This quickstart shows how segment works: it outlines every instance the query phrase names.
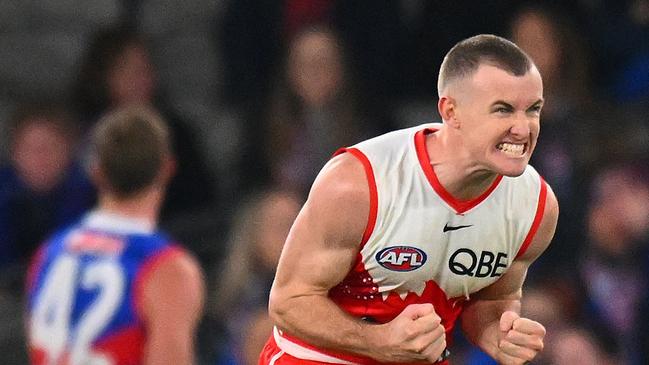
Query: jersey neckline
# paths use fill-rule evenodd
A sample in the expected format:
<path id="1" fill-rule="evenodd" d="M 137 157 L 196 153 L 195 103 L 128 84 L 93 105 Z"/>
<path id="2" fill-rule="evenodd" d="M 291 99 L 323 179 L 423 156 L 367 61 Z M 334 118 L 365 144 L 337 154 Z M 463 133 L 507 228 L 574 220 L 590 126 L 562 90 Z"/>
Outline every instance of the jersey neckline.
<path id="1" fill-rule="evenodd" d="M 477 197 L 469 200 L 461 200 L 456 198 L 442 186 L 438 178 L 431 163 L 426 147 L 425 140 L 426 135 L 436 132 L 439 129 L 435 128 L 427 127 L 416 132 L 414 140 L 417 157 L 420 165 L 425 175 L 431 186 L 441 199 L 445 201 L 449 206 L 455 210 L 457 214 L 462 214 L 475 207 L 487 198 L 496 188 L 502 180 L 503 175 L 498 175 L 490 187 Z"/>
<path id="2" fill-rule="evenodd" d="M 90 211 L 83 219 L 82 224 L 83 227 L 91 229 L 103 230 L 119 234 L 152 234 L 155 232 L 156 226 L 154 222 L 141 218 L 124 216 L 120 214 L 99 209 Z"/>

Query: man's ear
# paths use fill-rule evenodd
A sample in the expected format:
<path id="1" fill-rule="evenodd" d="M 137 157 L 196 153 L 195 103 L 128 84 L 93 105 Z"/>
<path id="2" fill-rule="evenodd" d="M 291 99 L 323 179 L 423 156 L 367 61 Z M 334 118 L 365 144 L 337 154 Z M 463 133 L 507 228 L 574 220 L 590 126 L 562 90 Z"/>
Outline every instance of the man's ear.
<path id="1" fill-rule="evenodd" d="M 168 184 L 175 175 L 177 170 L 177 164 L 176 159 L 172 156 L 166 156 L 163 161 L 158 178 L 160 183 L 164 186 Z"/>
<path id="2" fill-rule="evenodd" d="M 456 101 L 452 97 L 446 96 L 441 96 L 438 102 L 438 111 L 443 121 L 448 125 L 453 128 L 459 128 L 460 124 L 456 117 Z"/>
<path id="3" fill-rule="evenodd" d="M 87 172 L 90 179 L 94 186 L 99 190 L 105 190 L 107 186 L 107 181 L 104 175 L 99 166 L 99 163 L 95 160 L 88 162 Z"/>

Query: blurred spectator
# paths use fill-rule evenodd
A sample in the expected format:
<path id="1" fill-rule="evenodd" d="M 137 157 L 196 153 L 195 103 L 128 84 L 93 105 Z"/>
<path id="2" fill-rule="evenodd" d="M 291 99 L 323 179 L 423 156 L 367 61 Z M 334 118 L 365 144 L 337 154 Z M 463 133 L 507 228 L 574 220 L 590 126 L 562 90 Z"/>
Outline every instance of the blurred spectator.
<path id="1" fill-rule="evenodd" d="M 586 330 L 574 327 L 560 330 L 553 334 L 548 339 L 544 356 L 544 360 L 539 362 L 535 361 L 535 364 L 562 365 L 607 365 L 624 364 L 624 362 L 614 361 L 612 357 L 602 350 L 594 337 Z"/>
<path id="2" fill-rule="evenodd" d="M 9 161 L 0 167 L 0 322 L 0 362 L 4 364 L 24 364 L 28 362 L 22 317 L 24 310 L 22 302 L 26 266 L 36 247 L 56 229 L 77 220 L 96 201 L 96 194 L 82 166 L 75 158 L 78 133 L 77 126 L 64 108 L 56 104 L 37 103 L 20 106 L 8 122 Z"/>
<path id="3" fill-rule="evenodd" d="M 565 307 L 562 302 L 562 297 L 552 290 L 552 287 L 538 286 L 533 286 L 525 289 L 522 301 L 522 312 L 526 317 L 539 322 L 545 326 L 547 333 L 545 339 L 546 343 L 550 342 L 560 328 L 566 326 L 569 319 Z M 545 349 L 536 357 L 534 363 L 539 364 L 548 363 L 549 351 L 546 351 L 548 347 L 546 344 Z"/>
<path id="4" fill-rule="evenodd" d="M 224 57 L 225 71 L 224 95 L 228 102 L 248 109 L 251 103 L 264 98 L 272 87 L 273 73 L 278 67 L 286 42 L 307 25 L 315 23 L 330 23 L 332 16 L 335 0 L 291 0 L 266 2 L 253 0 L 238 0 L 229 2 L 226 8 L 222 29 L 216 32 L 222 36 L 219 42 Z M 256 24 L 252 28 L 249 24 Z"/>
<path id="5" fill-rule="evenodd" d="M 396 25 L 398 15 L 396 2 L 382 1 L 369 1 L 353 2 L 334 0 L 291 0 L 271 2 L 248 0 L 229 1 L 218 31 L 224 68 L 223 98 L 244 116 L 247 139 L 242 147 L 242 168 L 244 185 L 256 187 L 267 183 L 270 172 L 267 163 L 275 151 L 268 152 L 264 132 L 272 128 L 286 128 L 278 124 L 268 126 L 270 113 L 278 109 L 291 114 L 274 116 L 278 119 L 286 116 L 285 125 L 295 124 L 296 114 L 301 114 L 299 102 L 286 77 L 287 49 L 294 47 L 296 39 L 303 37 L 304 30 L 315 24 L 322 25 L 320 30 L 332 34 L 330 28 L 336 31 L 335 41 L 338 53 L 342 51 L 341 42 L 347 46 L 341 60 L 344 71 L 343 88 L 353 91 L 353 100 L 347 101 L 354 106 L 354 114 L 363 120 L 354 120 L 351 128 L 366 123 L 371 134 L 391 129 L 390 96 L 401 95 L 396 85 L 402 81 L 401 70 L 393 65 L 406 56 L 398 52 L 399 33 Z M 334 149 L 357 139 L 353 136 L 336 142 Z M 312 149 L 327 155 L 333 151 L 330 146 L 324 150 L 318 150 L 316 146 Z M 335 134 L 327 139 L 338 138 Z M 313 174 L 307 170 L 306 175 Z"/>
<path id="6" fill-rule="evenodd" d="M 214 276 L 216 287 L 212 292 L 210 313 L 225 325 L 231 339 L 237 339 L 245 329 L 242 319 L 261 308 L 266 308 L 271 285 L 274 278 L 276 267 L 285 241 L 291 226 L 298 213 L 302 203 L 301 199 L 293 193 L 283 190 L 267 190 L 254 195 L 240 206 L 234 219 L 228 246 L 229 252 L 223 261 L 223 265 Z"/>
<path id="7" fill-rule="evenodd" d="M 566 283 L 557 284 L 556 282 L 547 281 L 540 285 L 526 288 L 522 303 L 522 311 L 530 318 L 544 324 L 547 331 L 545 348 L 534 361 L 535 364 L 561 365 L 584 364 L 612 364 L 607 360 L 609 356 L 600 343 L 598 338 L 590 336 L 579 321 L 579 314 L 582 309 L 575 306 L 581 303 L 576 302 L 576 290 L 574 286 L 566 286 Z M 578 356 L 580 361 L 575 361 L 571 356 Z"/>
<path id="8" fill-rule="evenodd" d="M 337 148 L 352 144 L 371 134 L 370 128 L 366 125 L 367 121 L 359 110 L 356 90 L 352 84 L 343 48 L 338 38 L 331 29 L 321 26 L 312 26 L 297 34 L 290 43 L 284 69 L 274 87 L 269 106 L 266 110 L 264 118 L 267 124 L 263 142 L 265 156 L 268 160 L 272 180 L 279 185 L 291 187 L 301 192 L 306 192 L 313 181 L 318 172 Z"/>
<path id="9" fill-rule="evenodd" d="M 544 97 L 545 101 L 544 112 L 553 115 L 559 115 L 589 102 L 591 98 L 590 66 L 588 56 L 590 50 L 584 41 L 582 35 L 577 32 L 576 25 L 571 19 L 566 17 L 561 8 L 538 4 L 521 7 L 514 15 L 510 24 L 510 31 L 512 40 L 524 49 L 532 58 L 542 74 L 544 87 Z"/>
<path id="10" fill-rule="evenodd" d="M 0 266 L 25 264 L 36 246 L 57 227 L 72 222 L 94 203 L 95 193 L 81 165 L 75 159 L 75 153 L 78 131 L 70 116 L 62 106 L 42 103 L 26 105 L 18 109 L 10 122 L 9 130 L 10 138 L 10 161 L 0 169 Z"/>
<path id="11" fill-rule="evenodd" d="M 262 307 L 251 315 L 249 324 L 247 325 L 242 337 L 242 345 L 241 347 L 243 351 L 242 356 L 244 365 L 254 365 L 258 364 L 260 354 L 268 338 L 268 333 L 272 332 L 273 323 L 268 314 L 267 307 Z"/>
<path id="12" fill-rule="evenodd" d="M 178 117 L 165 100 L 158 87 L 156 69 L 150 57 L 148 45 L 142 36 L 129 27 L 118 26 L 98 31 L 93 37 L 81 66 L 74 92 L 78 110 L 87 128 L 93 125 L 100 116 L 116 107 L 132 104 L 139 104 L 155 108 L 163 115 L 163 119 L 167 121 L 173 137 L 172 141 L 177 162 L 177 171 L 168 189 L 168 193 L 162 209 L 162 224 L 184 213 L 194 213 L 213 208 L 216 203 L 216 192 L 214 180 L 206 167 L 198 145 L 189 125 Z"/>
<path id="13" fill-rule="evenodd" d="M 634 336 L 639 326 L 638 310 L 642 299 L 642 293 L 649 283 L 644 273 L 642 252 L 647 250 L 647 234 L 649 230 L 649 183 L 640 170 L 629 166 L 619 165 L 602 170 L 596 177 L 593 183 L 593 194 L 587 217 L 588 244 L 582 254 L 578 267 L 586 296 L 584 312 L 584 320 L 593 324 L 597 334 L 608 338 L 612 341 L 624 363 L 635 364 L 638 350 Z"/>

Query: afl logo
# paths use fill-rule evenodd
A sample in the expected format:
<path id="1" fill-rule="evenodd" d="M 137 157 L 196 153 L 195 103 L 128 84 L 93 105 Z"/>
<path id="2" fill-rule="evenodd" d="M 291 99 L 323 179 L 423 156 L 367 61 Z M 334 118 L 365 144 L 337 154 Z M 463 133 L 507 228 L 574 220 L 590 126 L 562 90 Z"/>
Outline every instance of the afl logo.
<path id="1" fill-rule="evenodd" d="M 378 252 L 375 257 L 378 263 L 385 268 L 392 271 L 406 272 L 415 270 L 423 266 L 427 258 L 426 254 L 420 249 L 408 246 L 392 246 L 384 249 Z"/>

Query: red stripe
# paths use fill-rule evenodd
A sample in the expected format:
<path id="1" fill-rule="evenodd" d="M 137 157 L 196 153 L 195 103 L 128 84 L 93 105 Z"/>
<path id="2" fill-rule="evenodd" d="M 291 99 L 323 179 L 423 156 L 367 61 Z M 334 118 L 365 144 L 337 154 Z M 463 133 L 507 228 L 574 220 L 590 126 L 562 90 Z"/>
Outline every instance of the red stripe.
<path id="1" fill-rule="evenodd" d="M 330 356 L 347 361 L 357 363 L 363 365 L 370 365 L 377 364 L 376 361 L 366 357 L 362 357 L 333 351 L 321 349 L 290 335 L 284 333 L 280 335 L 286 339 L 305 348 Z"/>
<path id="2" fill-rule="evenodd" d="M 363 365 L 381 365 L 385 364 L 368 357 L 363 357 L 340 353 L 341 352 L 335 352 L 318 348 L 292 336 L 285 334 L 280 335 L 286 339 L 305 348 L 339 359 Z M 317 361 L 305 360 L 297 359 L 299 364 L 328 364 L 328 363 Z M 422 364 L 418 362 L 419 363 L 389 363 L 393 365 L 413 365 Z M 269 341 L 274 346 L 279 349 L 272 335 Z M 448 365 L 447 361 L 435 364 L 439 365 Z"/>
<path id="3" fill-rule="evenodd" d="M 30 260 L 25 281 L 25 291 L 27 296 L 28 304 L 24 307 L 23 318 L 23 327 L 27 338 L 32 339 L 30 313 L 31 299 L 39 272 L 41 271 L 46 255 L 46 244 L 42 244 Z M 29 355 L 31 360 L 31 364 L 36 365 L 44 365 L 47 361 L 47 353 L 42 349 L 34 347 L 30 342 L 29 347 Z"/>
<path id="4" fill-rule="evenodd" d="M 28 350 L 30 360 L 30 364 L 35 365 L 45 365 L 48 363 L 48 359 L 49 359 L 46 351 L 42 348 L 38 347 L 33 347 L 31 344 Z"/>
<path id="5" fill-rule="evenodd" d="M 140 364 L 142 361 L 145 343 L 145 339 L 144 330 L 139 327 L 130 327 L 102 339 L 93 346 L 93 351 L 100 353 L 105 354 L 113 360 L 115 364 L 132 365 Z"/>
<path id="6" fill-rule="evenodd" d="M 133 307 L 139 319 L 143 319 L 142 312 L 143 297 L 145 286 L 148 282 L 153 272 L 162 264 L 180 255 L 184 254 L 184 251 L 178 246 L 172 245 L 165 248 L 161 251 L 147 259 L 138 273 L 133 286 Z"/>
<path id="7" fill-rule="evenodd" d="M 541 184 L 538 203 L 537 208 L 533 222 L 531 227 L 516 256 L 516 258 L 520 257 L 525 253 L 532 241 L 541 223 L 545 209 L 547 192 L 547 184 L 541 176 L 540 179 L 540 184 Z"/>
<path id="8" fill-rule="evenodd" d="M 499 184 L 503 177 L 502 175 L 498 175 L 489 188 L 477 198 L 468 200 L 459 200 L 447 191 L 439 181 L 431 164 L 429 156 L 426 148 L 425 139 L 426 135 L 435 132 L 435 129 L 427 128 L 417 132 L 415 135 L 415 143 L 418 159 L 427 179 L 437 194 L 451 207 L 459 214 L 466 212 L 479 204 L 487 198 Z"/>
<path id="9" fill-rule="evenodd" d="M 26 289 L 27 293 L 31 293 L 34 288 L 35 282 L 40 271 L 45 257 L 46 244 L 42 244 L 31 258 L 27 273 L 26 280 Z"/>
<path id="10" fill-rule="evenodd" d="M 363 165 L 368 183 L 370 195 L 370 206 L 368 220 L 361 242 L 360 247 L 362 249 L 369 239 L 374 229 L 376 223 L 378 208 L 378 194 L 375 177 L 371 163 L 365 154 L 356 148 L 341 148 L 334 153 L 334 157 L 345 152 L 348 152 L 358 159 Z"/>

